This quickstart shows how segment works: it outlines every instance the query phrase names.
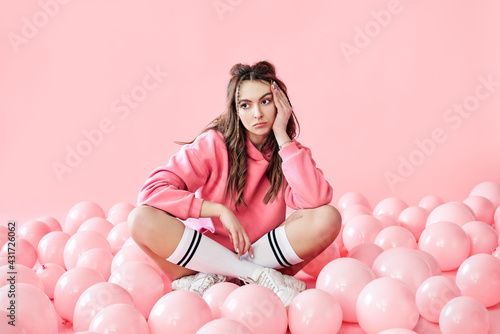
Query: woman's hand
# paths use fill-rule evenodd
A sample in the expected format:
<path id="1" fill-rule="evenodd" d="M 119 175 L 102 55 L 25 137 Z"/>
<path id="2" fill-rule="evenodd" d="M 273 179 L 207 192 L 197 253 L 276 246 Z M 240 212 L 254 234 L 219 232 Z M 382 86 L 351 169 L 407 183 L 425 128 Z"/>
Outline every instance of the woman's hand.
<path id="1" fill-rule="evenodd" d="M 239 221 L 233 212 L 225 206 L 222 212 L 218 217 L 221 221 L 224 228 L 227 232 L 229 236 L 230 240 L 238 254 L 238 260 L 244 254 L 248 251 L 250 257 L 253 258 L 253 252 L 249 238 L 244 228 Z"/>
<path id="2" fill-rule="evenodd" d="M 287 124 L 293 110 L 286 96 L 282 90 L 277 86 L 275 81 L 271 86 L 271 90 L 273 94 L 274 103 L 277 109 L 277 114 L 273 126 L 273 130 L 276 136 L 279 133 L 286 133 Z"/>

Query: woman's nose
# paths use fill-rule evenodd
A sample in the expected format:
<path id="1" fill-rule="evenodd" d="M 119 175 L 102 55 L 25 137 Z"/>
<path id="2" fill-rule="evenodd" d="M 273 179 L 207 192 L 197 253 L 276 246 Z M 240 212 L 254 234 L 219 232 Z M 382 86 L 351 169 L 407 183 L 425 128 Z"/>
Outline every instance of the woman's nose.
<path id="1" fill-rule="evenodd" d="M 257 105 L 254 109 L 254 117 L 258 118 L 262 116 L 263 114 L 259 107 Z"/>

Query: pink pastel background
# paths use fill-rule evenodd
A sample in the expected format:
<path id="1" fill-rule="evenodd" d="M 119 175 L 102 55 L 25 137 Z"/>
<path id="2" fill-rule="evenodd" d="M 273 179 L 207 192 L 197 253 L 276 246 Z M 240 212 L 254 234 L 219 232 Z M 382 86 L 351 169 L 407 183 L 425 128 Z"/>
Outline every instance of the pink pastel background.
<path id="1" fill-rule="evenodd" d="M 500 2 L 487 0 L 399 1 L 258 1 L 66 0 L 2 1 L 0 12 L 0 221 L 4 225 L 8 219 L 26 220 L 45 215 L 54 216 L 62 222 L 71 206 L 82 200 L 94 200 L 107 211 L 113 204 L 124 201 L 136 204 L 137 193 L 150 171 L 163 164 L 181 147 L 172 141 L 191 140 L 214 118 L 224 111 L 226 88 L 232 64 L 268 60 L 275 64 L 280 78 L 287 84 L 289 95 L 301 125 L 299 141 L 312 149 L 314 159 L 334 188 L 334 204 L 344 192 L 359 191 L 374 205 L 384 197 L 397 196 L 413 206 L 425 195 L 434 194 L 446 200 L 463 200 L 475 184 L 484 181 L 500 181 L 500 43 Z M 84 155 L 66 163 L 71 150 L 80 150 Z M 461 117 L 453 108 L 464 103 L 469 110 Z M 127 94 L 134 100 L 129 106 L 124 102 Z M 216 11 L 216 3 L 226 4 L 222 11 Z M 84 134 L 93 135 L 93 144 Z"/>

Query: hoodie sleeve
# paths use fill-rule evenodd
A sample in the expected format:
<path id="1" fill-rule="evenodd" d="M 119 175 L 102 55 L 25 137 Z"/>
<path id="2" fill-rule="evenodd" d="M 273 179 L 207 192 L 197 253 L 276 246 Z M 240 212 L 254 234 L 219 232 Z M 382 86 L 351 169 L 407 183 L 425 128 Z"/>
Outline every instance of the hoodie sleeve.
<path id="1" fill-rule="evenodd" d="M 288 206 L 295 210 L 300 209 L 314 208 L 331 203 L 333 195 L 333 190 L 331 186 L 325 178 L 322 171 L 316 167 L 316 164 L 312 157 L 311 150 L 297 142 L 294 138 L 293 142 L 282 148 L 279 152 L 282 159 L 282 169 L 285 177 L 288 183 L 285 190 L 285 201 Z"/>

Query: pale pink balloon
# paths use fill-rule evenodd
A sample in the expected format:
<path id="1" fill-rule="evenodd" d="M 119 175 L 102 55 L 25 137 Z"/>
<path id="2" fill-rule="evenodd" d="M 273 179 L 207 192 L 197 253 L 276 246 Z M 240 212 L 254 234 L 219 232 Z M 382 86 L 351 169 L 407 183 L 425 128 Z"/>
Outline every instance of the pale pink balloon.
<path id="1" fill-rule="evenodd" d="M 73 323 L 73 314 L 76 303 L 78 299 L 85 290 L 93 285 L 104 281 L 103 277 L 94 270 L 87 268 L 74 268 L 69 270 L 60 277 L 56 284 L 54 291 L 54 305 L 57 312 L 62 319 Z"/>
<path id="2" fill-rule="evenodd" d="M 159 299 L 154 306 L 151 311 L 148 322 L 149 324 L 150 334 L 159 334 L 170 333 L 183 334 L 194 333 L 213 319 L 213 315 L 209 306 L 203 298 L 196 293 L 189 291 L 179 290 L 170 292 Z"/>
<path id="3" fill-rule="evenodd" d="M 9 229 L 6 226 L 0 225 L 0 247 L 1 247 L 7 242 L 9 238 L 8 233 L 9 233 Z M 14 232 L 11 233 L 14 238 Z"/>
<path id="4" fill-rule="evenodd" d="M 228 318 L 239 321 L 251 329 L 255 333 L 266 334 L 285 333 L 287 328 L 287 312 L 282 302 L 276 294 L 271 290 L 262 286 L 254 284 L 241 286 L 232 292 L 226 299 L 221 310 L 221 314 L 223 318 Z"/>
<path id="5" fill-rule="evenodd" d="M 97 204 L 93 202 L 89 201 L 83 201 L 74 205 L 69 211 L 67 215 L 63 230 L 64 231 L 71 235 L 75 234 L 82 223 L 87 220 L 94 217 L 98 217 L 105 218 L 105 214 L 102 208 Z"/>
<path id="6" fill-rule="evenodd" d="M 391 277 L 402 281 L 409 287 L 414 295 L 421 283 L 432 276 L 432 271 L 426 260 L 415 250 L 403 248 L 392 248 L 387 250 L 386 250 L 375 259 L 372 269 L 377 277 Z"/>
<path id="7" fill-rule="evenodd" d="M 425 280 L 419 287 L 416 293 L 416 301 L 417 307 L 422 317 L 431 322 L 438 323 L 440 314 L 444 306 L 452 299 L 461 296 L 461 292 L 453 280 L 447 277 L 441 276 L 434 276 Z"/>
<path id="8" fill-rule="evenodd" d="M 496 230 L 496 231 L 500 233 L 500 206 L 498 206 L 495 211 L 494 216 L 494 226 Z"/>
<path id="9" fill-rule="evenodd" d="M 491 201 L 484 197 L 480 196 L 470 196 L 462 202 L 467 205 L 468 205 L 475 214 L 476 220 L 484 222 L 492 226 L 494 222 L 494 213 L 496 208 L 491 202 Z"/>
<path id="10" fill-rule="evenodd" d="M 154 261 L 134 242 L 123 246 L 120 251 L 117 252 L 114 257 L 111 266 L 111 274 L 118 268 L 122 266 L 126 263 L 133 262 L 142 262 L 148 264 L 154 268 L 160 273 L 162 273 L 161 271 Z"/>
<path id="11" fill-rule="evenodd" d="M 346 208 L 342 211 L 342 225 L 344 225 L 348 222 L 354 217 L 361 215 L 372 215 L 372 211 L 367 207 L 363 205 L 357 204 L 353 204 Z"/>
<path id="12" fill-rule="evenodd" d="M 104 236 L 106 239 L 111 229 L 115 226 L 107 220 L 103 218 L 99 217 L 94 217 L 89 219 L 82 223 L 78 229 L 78 233 L 80 231 L 86 231 L 88 230 L 97 232 Z"/>
<path id="13" fill-rule="evenodd" d="M 453 270 L 459 267 L 462 262 L 468 257 L 470 250 L 470 242 L 468 237 L 464 230 L 458 225 L 455 223 L 445 221 L 434 223 L 426 227 L 426 228 L 422 233 L 418 243 L 419 249 L 423 250 L 435 257 L 439 264 L 442 271 L 446 271 Z"/>
<path id="14" fill-rule="evenodd" d="M 399 280 L 389 277 L 382 277 L 369 282 L 361 291 L 357 300 L 356 307 L 356 311 L 359 325 L 369 334 L 374 334 L 384 330 L 394 328 L 413 329 L 417 323 L 419 315 L 415 300 L 415 295 L 405 283 Z"/>
<path id="15" fill-rule="evenodd" d="M 49 226 L 42 222 L 35 220 L 34 221 L 30 221 L 22 225 L 19 229 L 18 234 L 18 238 L 21 238 L 27 240 L 32 244 L 35 249 L 37 249 L 39 241 L 41 240 L 41 238 L 51 231 Z"/>
<path id="16" fill-rule="evenodd" d="M 434 195 L 427 195 L 420 200 L 418 206 L 427 210 L 428 214 L 429 213 L 437 207 L 445 203 L 444 202 L 441 198 L 440 198 Z"/>
<path id="17" fill-rule="evenodd" d="M 481 221 L 473 221 L 463 225 L 462 227 L 468 236 L 470 241 L 471 248 L 470 251 L 469 256 L 481 253 L 490 254 L 498 245 L 499 234 L 495 230 L 493 227 Z"/>
<path id="18" fill-rule="evenodd" d="M 457 271 L 456 280 L 457 285 L 463 295 L 473 297 L 482 302 L 487 308 L 500 302 L 500 260 L 490 254 L 477 254 L 470 257 L 463 262 Z"/>
<path id="19" fill-rule="evenodd" d="M 163 296 L 164 290 L 163 280 L 158 272 L 154 268 L 147 264 L 142 262 L 130 262 L 122 265 L 111 274 L 108 281 L 119 285 L 126 289 L 130 294 L 134 300 L 134 305 L 144 316 L 147 319 L 155 303 Z"/>
<path id="20" fill-rule="evenodd" d="M 428 211 L 421 207 L 414 206 L 410 206 L 402 211 L 398 218 L 398 223 L 403 227 L 410 231 L 414 236 L 416 241 L 418 241 L 422 232 L 426 226 L 426 222 L 428 215 Z"/>
<path id="21" fill-rule="evenodd" d="M 397 220 L 397 217 L 395 218 L 386 214 L 380 214 L 375 217 L 382 223 L 382 227 L 384 228 L 392 226 L 399 226 L 399 224 Z"/>
<path id="22" fill-rule="evenodd" d="M 231 333 L 240 334 L 254 334 L 248 327 L 244 325 L 240 322 L 235 320 L 224 318 L 218 318 L 207 323 L 198 330 L 195 334 L 233 334 Z"/>
<path id="23" fill-rule="evenodd" d="M 482 196 L 490 200 L 495 207 L 498 207 L 500 204 L 500 183 L 488 181 L 477 184 L 470 192 L 469 196 Z"/>
<path id="24" fill-rule="evenodd" d="M 326 265 L 318 276 L 316 283 L 316 288 L 327 292 L 335 298 L 340 303 L 343 313 L 343 320 L 349 322 L 357 322 L 356 309 L 356 302 L 360 292 L 367 284 L 376 278 L 374 272 L 364 263 L 358 260 L 351 258 L 339 258 Z"/>
<path id="25" fill-rule="evenodd" d="M 126 290 L 117 284 L 106 282 L 102 282 L 93 285 L 83 292 L 78 299 L 73 312 L 73 327 L 75 331 L 83 331 L 88 330 L 92 319 L 102 310 L 108 306 L 114 304 L 125 304 L 134 306 L 133 298 Z"/>
<path id="26" fill-rule="evenodd" d="M 370 268 L 372 269 L 373 263 L 378 256 L 384 251 L 381 247 L 371 243 L 365 243 L 358 245 L 353 248 L 349 252 L 347 256 L 361 261 L 366 264 Z"/>
<path id="27" fill-rule="evenodd" d="M 15 264 L 14 269 L 11 268 L 9 264 L 0 267 L 0 287 L 17 283 L 24 283 L 32 285 L 38 288 L 42 291 L 44 291 L 44 288 L 42 282 L 35 272 L 31 269 L 26 266 L 19 264 Z M 8 274 L 12 272 L 15 272 L 15 274 Z"/>
<path id="28" fill-rule="evenodd" d="M 438 222 L 446 221 L 447 222 L 451 222 L 461 226 L 471 221 L 477 220 L 471 208 L 463 203 L 454 201 L 455 202 L 448 202 L 441 205 L 432 210 L 429 215 L 426 222 L 426 227 Z"/>
<path id="29" fill-rule="evenodd" d="M 417 244 L 415 238 L 412 233 L 403 227 L 399 226 L 390 226 L 385 228 L 377 234 L 376 238 L 374 243 L 379 246 L 384 250 L 390 248 L 398 247 L 402 247 L 412 249 L 417 249 Z"/>
<path id="30" fill-rule="evenodd" d="M 340 197 L 338 201 L 337 208 L 342 212 L 348 207 L 355 204 L 364 206 L 371 210 L 371 207 L 368 200 L 361 194 L 357 192 L 347 192 Z"/>
<path id="31" fill-rule="evenodd" d="M 121 249 L 124 244 L 130 237 L 129 229 L 128 226 L 128 222 L 124 221 L 115 225 L 108 234 L 107 239 L 110 245 L 113 256 Z"/>
<path id="32" fill-rule="evenodd" d="M 214 319 L 221 317 L 221 312 L 222 306 L 225 300 L 229 294 L 238 288 L 238 285 L 228 282 L 223 282 L 214 285 L 207 289 L 203 295 L 203 299 L 206 301 L 213 313 Z"/>
<path id="33" fill-rule="evenodd" d="M 51 231 L 62 231 L 62 227 L 58 220 L 55 218 L 51 216 L 43 216 L 38 218 L 35 220 L 43 222 L 48 225 Z"/>
<path id="34" fill-rule="evenodd" d="M 400 328 L 393 328 L 385 330 L 384 330 L 378 333 L 379 334 L 419 334 L 416 332 L 408 329 Z"/>
<path id="35" fill-rule="evenodd" d="M 376 217 L 383 214 L 390 216 L 397 220 L 402 211 L 408 207 L 407 203 L 400 199 L 395 197 L 389 197 L 380 201 L 376 206 L 373 211 L 373 215 Z"/>
<path id="36" fill-rule="evenodd" d="M 336 299 L 327 292 L 317 289 L 310 289 L 304 291 L 294 298 L 288 309 L 288 320 L 290 332 L 296 334 L 307 334 L 311 333 L 320 334 L 324 334 L 337 333 L 341 327 L 343 318 L 341 305 Z"/>
<path id="37" fill-rule="evenodd" d="M 107 250 L 111 252 L 109 244 L 106 238 L 99 233 L 94 231 L 81 231 L 74 234 L 67 242 L 64 249 L 64 261 L 65 265 L 68 270 L 74 268 L 76 265 L 79 257 L 88 250 L 95 248 L 101 248 Z"/>
<path id="38" fill-rule="evenodd" d="M 101 333 L 139 334 L 149 334 L 149 328 L 146 320 L 139 310 L 130 305 L 124 304 L 114 304 L 104 308 L 98 313 L 95 316 L 90 323 L 89 330 Z"/>
<path id="39" fill-rule="evenodd" d="M 337 246 L 340 252 L 344 247 L 343 238 L 342 236 L 344 228 L 345 226 L 343 221 L 339 232 L 339 233 L 334 241 L 334 242 Z"/>
<path id="40" fill-rule="evenodd" d="M 459 296 L 449 301 L 444 307 L 440 314 L 439 320 L 439 324 L 442 334 L 484 334 L 488 333 L 489 325 L 489 315 L 487 309 L 481 302 L 474 298 L 467 296 Z"/>
<path id="41" fill-rule="evenodd" d="M 15 241 L 15 264 L 21 264 L 30 268 L 32 268 L 35 266 L 37 259 L 37 255 L 36 250 L 29 241 L 20 238 Z M 13 245 L 10 241 L 5 243 L 2 248 L 0 252 L 0 257 L 6 257 L 8 260 L 9 250 L 12 254 Z"/>
<path id="42" fill-rule="evenodd" d="M 427 252 L 420 249 L 415 250 L 424 258 L 430 267 L 431 268 L 432 276 L 435 276 L 443 274 L 442 273 L 439 263 L 435 257 Z"/>
<path id="43" fill-rule="evenodd" d="M 66 269 L 64 261 L 64 249 L 67 242 L 71 236 L 65 232 L 59 231 L 53 231 L 44 236 L 40 241 L 38 245 L 38 260 L 41 265 L 48 263 L 53 263 L 57 264 Z"/>
<path id="44" fill-rule="evenodd" d="M 58 334 L 57 315 L 51 302 L 44 292 L 30 284 L 22 283 L 18 283 L 15 288 L 15 298 L 7 298 L 11 286 L 4 286 L 0 288 L 0 310 L 7 311 L 8 317 L 2 317 L 1 322 L 6 322 L 14 320 L 15 327 L 9 325 L 10 329 L 6 333 L 39 334 L 39 333 L 50 334 Z M 14 299 L 15 305 L 10 304 Z"/>
<path id="45" fill-rule="evenodd" d="M 84 267 L 96 270 L 106 280 L 108 280 L 111 274 L 111 264 L 113 260 L 113 256 L 110 251 L 102 248 L 93 248 L 85 252 L 79 257 L 77 262 L 76 267 Z"/>
<path id="46" fill-rule="evenodd" d="M 493 251 L 492 255 L 497 258 L 500 259 L 500 247 L 498 247 Z"/>
<path id="47" fill-rule="evenodd" d="M 129 203 L 125 202 L 120 202 L 115 204 L 108 210 L 107 219 L 110 222 L 114 225 L 116 225 L 122 222 L 126 222 L 128 220 L 128 216 L 131 211 L 135 208 L 135 206 Z"/>
<path id="48" fill-rule="evenodd" d="M 346 223 L 342 234 L 344 245 L 349 252 L 353 247 L 354 247 L 362 243 L 374 243 L 375 239 L 377 235 L 382 229 L 382 223 L 376 218 L 370 215 L 358 215 L 360 216 L 353 217 L 350 221 Z"/>
<path id="49" fill-rule="evenodd" d="M 327 264 L 335 259 L 340 257 L 340 252 L 337 245 L 334 241 L 321 253 L 301 269 L 306 273 L 314 277 L 317 277 L 321 271 Z"/>
<path id="50" fill-rule="evenodd" d="M 40 280 L 43 285 L 43 290 L 50 299 L 54 299 L 54 292 L 56 284 L 59 279 L 66 271 L 65 269 L 58 265 L 54 263 L 47 263 L 37 268 L 36 274 Z"/>

